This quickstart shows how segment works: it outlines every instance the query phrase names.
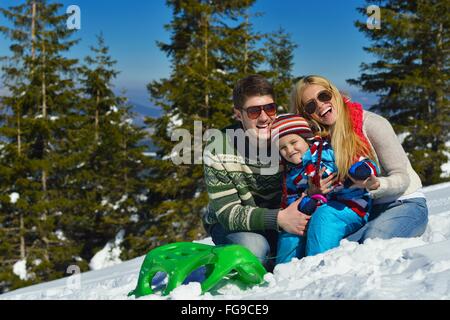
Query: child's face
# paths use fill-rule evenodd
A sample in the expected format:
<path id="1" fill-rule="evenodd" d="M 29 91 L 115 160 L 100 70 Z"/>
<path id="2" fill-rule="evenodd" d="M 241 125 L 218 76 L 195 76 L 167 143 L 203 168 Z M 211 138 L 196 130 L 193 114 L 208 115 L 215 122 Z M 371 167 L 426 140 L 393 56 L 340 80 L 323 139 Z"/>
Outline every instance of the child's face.
<path id="1" fill-rule="evenodd" d="M 303 138 L 296 134 L 290 134 L 285 136 L 284 136 L 279 139 L 279 147 L 280 153 L 285 160 L 291 163 L 296 164 L 301 164 L 303 154 L 309 149 L 309 145 L 307 143 Z"/>

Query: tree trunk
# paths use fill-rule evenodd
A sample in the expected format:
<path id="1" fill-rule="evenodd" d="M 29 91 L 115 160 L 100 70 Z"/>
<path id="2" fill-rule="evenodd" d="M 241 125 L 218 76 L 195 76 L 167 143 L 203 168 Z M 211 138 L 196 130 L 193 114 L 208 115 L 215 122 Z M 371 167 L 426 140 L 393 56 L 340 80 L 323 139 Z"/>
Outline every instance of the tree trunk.
<path id="1" fill-rule="evenodd" d="M 436 65 L 437 69 L 440 74 L 445 74 L 444 65 L 444 60 L 446 55 L 445 51 L 443 47 L 443 41 L 442 36 L 444 31 L 443 24 L 444 23 L 440 23 L 436 37 L 436 49 L 437 47 Z M 442 89 L 443 83 L 439 77 L 436 87 L 436 97 L 435 106 L 436 104 L 435 111 L 435 119 L 439 119 L 439 115 L 440 107 L 443 107 L 444 93 Z"/>
<path id="2" fill-rule="evenodd" d="M 125 131 L 123 135 L 124 137 L 124 158 L 125 160 L 123 164 L 124 176 L 125 193 L 128 194 L 128 175 L 127 168 L 128 148 L 126 132 Z"/>
<path id="3" fill-rule="evenodd" d="M 43 47 L 42 54 L 43 58 L 42 75 L 42 111 L 43 119 L 46 120 L 47 118 L 47 107 L 46 100 L 47 102 L 46 92 L 47 88 L 46 83 L 46 52 L 45 43 L 43 43 Z M 42 190 L 44 194 L 44 199 L 47 199 L 47 170 L 43 168 L 42 171 L 42 176 L 41 180 L 42 184 Z M 47 142 L 48 141 L 43 141 L 43 146 L 42 144 L 43 152 L 43 157 L 45 157 L 45 150 Z"/>
<path id="4" fill-rule="evenodd" d="M 21 260 L 25 259 L 26 255 L 25 246 L 25 237 L 23 216 L 21 212 L 19 217 L 20 223 L 19 231 L 20 239 L 20 254 Z M 17 124 L 18 126 L 17 131 L 18 137 L 17 135 L 18 149 L 18 155 L 20 159 L 22 153 L 21 146 L 21 124 L 20 117 L 21 119 L 20 111 L 20 109 L 17 115 Z"/>
<path id="5" fill-rule="evenodd" d="M 249 16 L 246 11 L 245 18 L 245 28 L 246 30 L 244 38 L 244 74 L 247 74 L 248 68 L 248 58 L 249 60 L 248 53 L 248 39 L 247 35 L 248 35 Z"/>
<path id="6" fill-rule="evenodd" d="M 35 58 L 35 39 L 36 31 L 35 27 L 36 19 L 36 3 L 37 2 L 33 1 L 32 6 L 32 14 L 31 31 L 31 35 L 32 43 L 31 48 L 32 60 L 36 59 Z"/>
<path id="7" fill-rule="evenodd" d="M 42 238 L 42 242 L 43 241 L 45 245 L 45 249 L 43 249 L 44 253 L 44 258 L 47 262 L 50 261 L 50 257 L 48 253 L 49 251 L 49 247 L 50 243 L 49 239 L 45 236 L 43 236 Z"/>
<path id="8" fill-rule="evenodd" d="M 48 118 L 47 117 L 46 92 L 47 87 L 46 86 L 46 69 L 45 71 L 46 65 L 46 52 L 45 43 L 43 43 L 43 52 L 42 50 L 43 58 L 43 64 L 42 69 L 43 67 L 42 76 L 42 114 L 44 119 Z"/>
<path id="9" fill-rule="evenodd" d="M 19 217 L 20 223 L 19 229 L 20 241 L 20 256 L 21 260 L 25 259 L 26 255 L 25 247 L 24 230 L 24 225 L 23 216 L 21 212 Z M 17 136 L 18 144 L 18 153 L 19 159 L 21 156 L 21 139 L 20 118 L 20 114 L 19 112 L 17 116 L 18 128 L 18 138 Z"/>
<path id="10" fill-rule="evenodd" d="M 26 256 L 25 244 L 24 231 L 25 230 L 24 226 L 24 222 L 22 213 L 20 213 L 20 229 L 19 233 L 20 235 L 20 256 L 21 260 L 24 260 Z"/>
<path id="11" fill-rule="evenodd" d="M 32 60 L 35 61 L 35 49 L 36 27 L 36 2 L 33 1 L 32 6 L 31 29 L 31 52 Z M 23 215 L 21 212 L 19 215 L 19 226 L 20 248 L 20 259 L 23 260 L 26 258 L 25 233 L 24 220 Z M 21 109 L 19 106 L 17 113 L 17 151 L 19 159 L 22 155 L 21 130 Z M 32 75 L 34 72 L 34 65 L 32 71 Z"/>
<path id="12" fill-rule="evenodd" d="M 206 111 L 206 116 L 209 120 L 210 115 L 209 98 L 209 78 L 208 65 L 208 61 L 209 55 L 208 57 L 209 43 L 209 14 L 207 13 L 205 18 L 204 19 L 204 67 L 206 78 L 205 93 L 204 100 Z"/>
<path id="13" fill-rule="evenodd" d="M 21 110 L 19 109 L 17 113 L 17 149 L 18 157 L 20 158 L 22 154 L 21 143 Z"/>
<path id="14" fill-rule="evenodd" d="M 99 112 L 100 94 L 98 90 L 97 89 L 96 98 L 96 104 L 95 121 L 95 142 L 97 143 L 99 139 Z"/>

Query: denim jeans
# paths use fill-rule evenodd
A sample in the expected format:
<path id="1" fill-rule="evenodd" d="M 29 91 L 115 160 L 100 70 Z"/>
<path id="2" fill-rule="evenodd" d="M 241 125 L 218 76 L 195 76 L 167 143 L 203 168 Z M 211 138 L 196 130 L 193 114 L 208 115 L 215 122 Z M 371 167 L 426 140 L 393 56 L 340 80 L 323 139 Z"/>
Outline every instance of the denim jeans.
<path id="1" fill-rule="evenodd" d="M 410 198 L 412 199 L 398 200 L 389 203 L 374 205 L 370 214 L 368 223 L 360 229 L 346 238 L 347 240 L 362 243 L 367 239 L 371 238 L 392 239 L 390 238 L 400 237 L 404 238 L 421 236 L 425 231 L 428 221 L 428 210 L 425 198 Z"/>
<path id="2" fill-rule="evenodd" d="M 274 250 L 276 250 L 277 238 L 277 231 L 272 230 L 257 232 L 230 232 L 225 230 L 221 224 L 218 223 L 211 227 L 210 232 L 213 241 L 216 245 L 233 244 L 242 245 L 251 251 L 270 272 L 273 268 L 275 262 L 269 257 L 275 254 Z"/>
<path id="3" fill-rule="evenodd" d="M 428 221 L 428 210 L 425 198 L 411 198 L 413 199 L 398 200 L 390 203 L 375 205 L 373 207 L 367 223 L 357 231 L 346 237 L 347 240 L 363 243 L 367 238 L 375 238 L 388 239 L 396 237 L 417 237 L 423 234 L 426 228 Z M 259 258 L 268 271 L 272 271 L 275 260 L 270 256 L 276 256 L 277 238 L 277 234 L 275 231 L 259 232 L 228 232 L 217 222 L 209 231 L 213 241 L 216 245 L 227 244 L 237 244 L 242 245 L 248 249 Z"/>

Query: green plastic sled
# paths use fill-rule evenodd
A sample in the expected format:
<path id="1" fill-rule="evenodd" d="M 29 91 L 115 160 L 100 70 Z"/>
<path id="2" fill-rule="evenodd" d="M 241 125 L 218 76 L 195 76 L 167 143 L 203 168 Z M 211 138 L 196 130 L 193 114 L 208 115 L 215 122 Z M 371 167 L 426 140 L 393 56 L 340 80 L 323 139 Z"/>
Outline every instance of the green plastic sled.
<path id="1" fill-rule="evenodd" d="M 167 295 L 178 286 L 195 270 L 202 266 L 206 266 L 206 275 L 205 280 L 201 283 L 202 293 L 204 293 L 211 289 L 224 277 L 228 275 L 233 271 L 236 271 L 236 278 L 247 284 L 256 285 L 263 282 L 266 271 L 259 260 L 245 247 L 238 245 L 232 245 L 214 246 L 203 244 L 188 242 L 180 242 L 165 245 L 151 250 L 146 256 L 141 268 L 137 285 L 135 289 L 128 294 L 128 296 L 142 297 L 153 293 L 151 286 L 153 277 L 159 272 L 163 272 L 167 274 L 168 278 L 168 283 L 162 295 Z"/>

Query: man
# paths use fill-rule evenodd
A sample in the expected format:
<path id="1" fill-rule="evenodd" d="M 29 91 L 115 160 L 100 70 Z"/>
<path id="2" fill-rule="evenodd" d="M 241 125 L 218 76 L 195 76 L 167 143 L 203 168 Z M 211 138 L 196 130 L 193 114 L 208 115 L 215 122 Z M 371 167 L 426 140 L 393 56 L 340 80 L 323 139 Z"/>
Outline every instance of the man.
<path id="1" fill-rule="evenodd" d="M 268 270 L 272 270 L 274 259 L 270 256 L 275 254 L 278 230 L 281 228 L 287 232 L 302 235 L 310 217 L 299 212 L 297 206 L 300 200 L 293 203 L 284 210 L 280 210 L 282 179 L 282 173 L 276 162 L 277 171 L 273 174 L 267 174 L 267 167 L 274 164 L 261 163 L 260 156 L 261 152 L 270 153 L 270 133 L 271 125 L 276 116 L 277 106 L 274 102 L 274 91 L 270 83 L 260 75 L 251 75 L 239 81 L 233 91 L 234 114 L 239 123 L 224 130 L 222 138 L 213 140 L 205 149 L 204 158 L 204 175 L 210 202 L 207 211 L 203 217 L 203 221 L 205 228 L 215 244 L 239 244 L 245 246 L 256 255 Z M 258 150 L 261 141 L 266 142 L 267 150 L 259 150 L 255 157 L 249 150 Z M 246 148 L 239 148 L 239 143 L 244 143 Z M 237 134 L 244 131 L 247 137 Z"/>

